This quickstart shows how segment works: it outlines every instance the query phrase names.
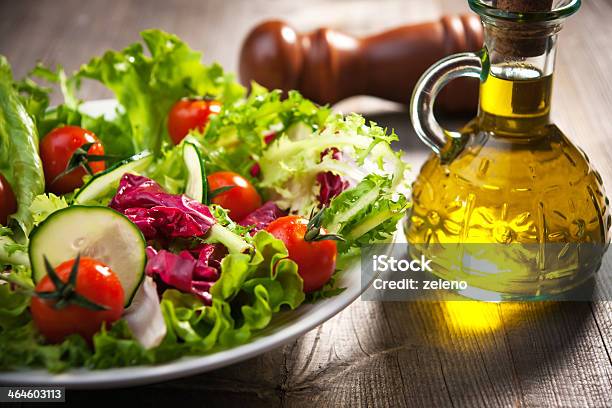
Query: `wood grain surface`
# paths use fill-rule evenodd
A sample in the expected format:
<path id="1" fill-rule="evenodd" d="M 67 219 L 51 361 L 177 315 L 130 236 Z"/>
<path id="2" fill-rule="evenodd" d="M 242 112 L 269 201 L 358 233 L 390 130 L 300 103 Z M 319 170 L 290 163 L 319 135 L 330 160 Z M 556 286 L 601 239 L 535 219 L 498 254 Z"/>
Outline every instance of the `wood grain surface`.
<path id="1" fill-rule="evenodd" d="M 331 320 L 288 345 L 248 361 L 205 374 L 151 386 L 107 392 L 68 392 L 68 402 L 83 406 L 114 401 L 138 401 L 139 406 L 288 406 L 292 407 L 363 406 L 485 407 L 508 406 L 612 406 L 612 306 L 609 302 L 583 303 L 480 304 L 475 302 L 384 303 L 357 301 Z M 60 63 L 70 70 L 108 48 L 120 48 L 136 40 L 138 31 L 153 26 L 179 34 L 195 48 L 204 51 L 206 62 L 217 60 L 230 70 L 236 70 L 240 42 L 252 26 L 265 18 L 281 17 L 302 30 L 325 24 L 357 34 L 369 33 L 399 24 L 436 18 L 443 13 L 468 10 L 466 0 L 371 0 L 349 1 L 316 0 L 304 1 L 256 0 L 123 1 L 119 0 L 0 0 L 0 52 L 8 57 L 20 77 L 40 58 L 48 64 Z M 603 175 L 608 192 L 612 189 L 612 0 L 584 0 L 582 10 L 567 23 L 560 40 L 553 109 L 555 122 L 584 149 Z M 394 127 L 416 168 L 427 152 L 417 141 L 406 114 L 393 105 L 359 98 L 341 103 L 342 111 L 359 110 L 385 125 Z M 81 97 L 88 99 L 109 96 L 101 89 L 86 83 Z"/>

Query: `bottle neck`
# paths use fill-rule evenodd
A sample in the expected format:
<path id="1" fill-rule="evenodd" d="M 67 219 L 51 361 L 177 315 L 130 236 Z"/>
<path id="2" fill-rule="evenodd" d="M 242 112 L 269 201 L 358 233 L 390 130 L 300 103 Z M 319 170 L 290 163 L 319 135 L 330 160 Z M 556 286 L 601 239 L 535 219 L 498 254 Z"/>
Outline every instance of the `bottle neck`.
<path id="1" fill-rule="evenodd" d="M 554 67 L 557 35 L 559 25 L 538 26 L 527 23 L 483 22 L 485 29 L 485 45 L 488 58 L 480 88 L 480 101 L 479 118 L 484 127 L 507 133 L 517 134 L 526 133 L 533 129 L 550 123 L 550 105 L 552 89 L 552 79 Z"/>

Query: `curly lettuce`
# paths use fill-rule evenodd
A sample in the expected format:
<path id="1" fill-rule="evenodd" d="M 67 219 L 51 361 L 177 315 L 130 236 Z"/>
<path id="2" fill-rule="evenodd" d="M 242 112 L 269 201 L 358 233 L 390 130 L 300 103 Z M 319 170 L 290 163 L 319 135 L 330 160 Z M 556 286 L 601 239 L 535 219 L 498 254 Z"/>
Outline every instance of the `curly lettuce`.
<path id="1" fill-rule="evenodd" d="M 52 193 L 42 194 L 35 197 L 30 206 L 30 210 L 33 219 L 34 225 L 37 225 L 44 221 L 48 216 L 55 212 L 64 208 L 68 207 L 68 203 L 64 197 L 58 196 Z"/>
<path id="2" fill-rule="evenodd" d="M 249 178 L 251 168 L 260 158 L 268 145 L 266 138 L 279 134 L 298 124 L 307 128 L 311 131 L 315 131 L 323 127 L 327 118 L 330 114 L 330 108 L 317 106 L 296 91 L 290 91 L 287 98 L 283 98 L 282 93 L 277 90 L 269 91 L 253 82 L 248 98 L 236 104 L 230 109 L 223 110 L 220 114 L 212 118 L 203 135 L 194 134 L 199 147 L 211 171 L 231 169 Z"/>
<path id="3" fill-rule="evenodd" d="M 337 175 L 348 181 L 353 187 L 370 174 L 387 175 L 395 179 L 394 185 L 404 184 L 404 172 L 406 167 L 389 145 L 398 138 L 394 133 L 388 134 L 386 130 L 371 122 L 367 125 L 364 118 L 359 115 L 353 114 L 345 117 L 338 115 L 330 116 L 322 130 L 315 132 L 301 131 L 298 138 L 294 133 L 288 132 L 280 136 L 263 152 L 260 163 L 262 177 L 260 186 L 271 192 L 273 198 L 281 208 L 286 208 L 292 212 L 307 215 L 315 208 L 320 206 L 319 197 L 319 182 L 316 175 L 327 173 Z M 342 153 L 341 159 L 336 159 L 324 153 L 334 148 Z"/>

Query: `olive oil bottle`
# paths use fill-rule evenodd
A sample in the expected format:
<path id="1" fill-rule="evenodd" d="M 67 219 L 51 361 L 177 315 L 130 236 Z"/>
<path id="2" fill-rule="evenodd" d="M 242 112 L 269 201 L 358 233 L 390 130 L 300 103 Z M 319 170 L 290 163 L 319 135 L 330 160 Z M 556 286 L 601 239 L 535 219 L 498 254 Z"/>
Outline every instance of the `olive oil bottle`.
<path id="1" fill-rule="evenodd" d="M 480 0 L 470 0 L 471 7 L 481 14 L 485 27 L 486 49 L 479 54 L 460 54 L 443 61 L 425 74 L 413 97 L 412 116 L 416 131 L 435 151 L 423 166 L 413 186 L 413 206 L 405 227 L 412 256 L 424 255 L 433 260 L 435 275 L 450 280 L 466 280 L 475 293 L 497 294 L 493 299 L 523 299 L 551 297 L 580 285 L 597 271 L 609 239 L 610 217 L 601 179 L 585 155 L 550 120 L 550 110 L 555 42 L 561 16 L 558 10 L 539 14 L 539 19 L 523 20 L 509 12 L 498 22 L 499 15 L 482 8 Z M 468 75 L 477 71 L 481 78 L 479 114 L 458 133 L 444 131 L 430 119 L 428 108 L 433 102 L 426 88 L 446 79 L 443 72 L 456 73 L 458 68 Z M 510 40 L 518 42 L 514 47 L 507 45 Z M 520 25 L 529 25 L 525 31 Z"/>

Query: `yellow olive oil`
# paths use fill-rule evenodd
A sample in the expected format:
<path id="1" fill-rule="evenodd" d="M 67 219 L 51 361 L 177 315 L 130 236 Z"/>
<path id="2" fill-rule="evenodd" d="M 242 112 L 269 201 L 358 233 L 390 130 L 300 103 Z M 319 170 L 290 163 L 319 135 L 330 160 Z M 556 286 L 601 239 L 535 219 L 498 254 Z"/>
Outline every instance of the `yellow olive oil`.
<path id="1" fill-rule="evenodd" d="M 500 117 L 513 118 L 535 118 L 549 115 L 552 84 L 552 75 L 543 76 L 536 70 L 529 68 L 519 71 L 513 68 L 512 72 L 522 72 L 519 77 L 510 79 L 496 76 L 491 73 L 480 85 L 480 106 L 483 113 Z"/>
<path id="2" fill-rule="evenodd" d="M 450 163 L 442 164 L 438 155 L 432 155 L 423 166 L 413 186 L 413 206 L 405 229 L 414 256 L 423 254 L 434 261 L 433 273 L 447 280 L 465 280 L 474 289 L 500 294 L 501 298 L 547 297 L 573 288 L 592 276 L 599 266 L 605 244 L 609 241 L 608 230 L 611 222 L 600 176 L 591 166 L 587 158 L 549 119 L 552 75 L 544 76 L 537 70 L 519 66 L 507 67 L 494 67 L 481 84 L 479 115 L 460 131 L 467 141 L 462 151 Z"/>

